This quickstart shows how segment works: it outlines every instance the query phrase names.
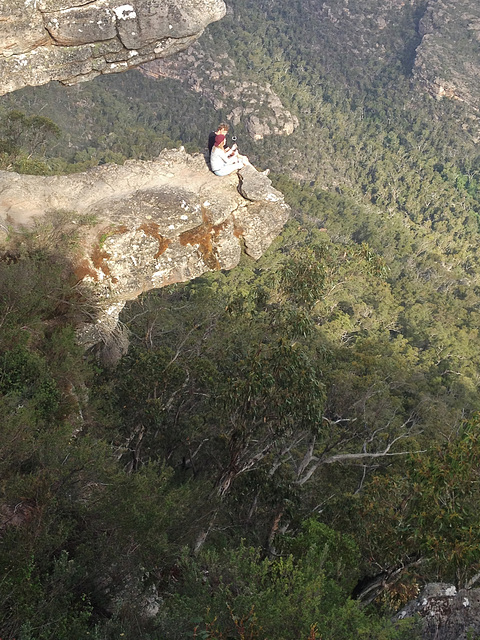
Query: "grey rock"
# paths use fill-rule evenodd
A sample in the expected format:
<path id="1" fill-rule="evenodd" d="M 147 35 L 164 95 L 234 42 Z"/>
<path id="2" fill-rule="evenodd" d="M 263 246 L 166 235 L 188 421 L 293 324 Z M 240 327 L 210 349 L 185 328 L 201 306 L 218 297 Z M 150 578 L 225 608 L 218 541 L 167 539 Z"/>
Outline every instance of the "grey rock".
<path id="1" fill-rule="evenodd" d="M 239 193 L 237 173 L 220 179 L 210 171 L 203 155 L 189 155 L 181 148 L 163 152 L 155 162 L 129 161 L 122 165 L 105 165 L 80 174 L 47 177 L 22 175 L 10 172 L 0 172 L 0 228 L 7 229 L 31 228 L 41 224 L 45 216 L 61 212 L 63 223 L 77 230 L 79 250 L 72 258 L 79 286 L 87 288 L 97 302 L 97 313 L 92 322 L 82 328 L 80 340 L 87 347 L 100 342 L 118 354 L 126 343 L 117 326 L 118 316 L 125 303 L 148 290 L 195 278 L 208 271 L 233 268 L 238 264 L 243 247 L 252 258 L 258 259 L 280 232 L 289 215 L 289 208 L 284 202 L 282 194 L 273 188 L 269 179 L 252 168 L 242 170 L 242 190 L 249 195 L 248 199 Z M 92 221 L 82 225 L 82 220 Z"/>
<path id="2" fill-rule="evenodd" d="M 97 75 L 122 71 L 152 60 L 173 54 L 189 46 L 200 36 L 207 25 L 222 18 L 226 12 L 223 0 L 135 0 L 123 3 L 110 0 L 0 0 L 0 95 L 7 93 L 28 85 L 36 86 L 55 80 L 68 84 L 89 80 Z"/>
<path id="3" fill-rule="evenodd" d="M 255 259 L 259 259 L 268 248 L 278 234 L 276 230 L 289 217 L 289 207 L 283 201 L 283 196 L 282 200 L 275 203 L 269 202 L 257 202 L 248 206 L 248 213 L 242 209 L 236 216 L 236 227 L 241 230 L 241 235 L 244 240 L 246 254 Z"/>
<path id="4" fill-rule="evenodd" d="M 466 103 L 471 116 L 471 125 L 476 137 L 480 139 L 478 116 L 480 108 L 480 95 L 478 89 L 480 78 L 480 5 L 472 0 L 437 0 L 429 2 L 418 29 L 423 39 L 417 49 L 413 72 L 413 78 L 417 85 L 438 99 L 447 98 Z"/>
<path id="5" fill-rule="evenodd" d="M 114 39 L 117 35 L 116 14 L 105 2 L 98 2 L 86 6 L 64 9 L 46 14 L 45 27 L 52 38 L 58 45 L 75 46 Z"/>
<path id="6" fill-rule="evenodd" d="M 271 202 L 279 201 L 283 199 L 283 195 L 272 187 L 271 180 L 264 174 L 255 170 L 253 167 L 248 165 L 239 171 L 240 180 L 239 189 L 240 193 L 247 199 L 254 202 L 265 200 Z"/>
<path id="7" fill-rule="evenodd" d="M 49 41 L 48 33 L 45 31 L 42 14 L 37 9 L 34 2 L 25 2 L 25 0 L 4 0 L 0 2 L 0 49 L 5 56 L 24 53 L 45 44 Z"/>
<path id="8" fill-rule="evenodd" d="M 416 599 L 411 602 L 397 614 L 398 620 L 414 616 L 420 616 L 423 622 L 422 633 L 423 640 L 467 640 L 478 637 L 480 633 L 480 589 L 461 589 L 457 591 L 455 586 L 443 583 L 432 583 L 425 586 Z"/>

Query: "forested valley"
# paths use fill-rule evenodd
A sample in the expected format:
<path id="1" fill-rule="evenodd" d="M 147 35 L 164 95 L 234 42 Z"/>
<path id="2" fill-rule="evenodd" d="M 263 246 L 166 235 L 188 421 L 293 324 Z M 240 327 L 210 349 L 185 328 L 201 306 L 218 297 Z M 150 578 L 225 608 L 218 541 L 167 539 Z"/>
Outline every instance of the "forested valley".
<path id="1" fill-rule="evenodd" d="M 250 140 L 241 124 L 235 128 L 240 147 L 260 166 L 272 168 L 271 178 L 293 209 L 285 230 L 258 262 L 244 256 L 239 267 L 152 292 L 129 304 L 121 316 L 130 336 L 130 349 L 115 368 L 103 367 L 94 353 L 84 353 L 75 341 L 75 325 L 94 303 L 76 289 L 68 258 L 77 238 L 63 235 L 52 217 L 31 233 L 10 233 L 0 264 L 1 543 L 0 638 L 11 640 L 175 640 L 183 638 L 258 640 L 408 640 L 422 637 L 419 620 L 396 620 L 393 615 L 431 581 L 446 581 L 459 587 L 474 586 L 480 575 L 480 417 L 480 318 L 480 157 L 472 136 L 472 120 L 463 103 L 430 98 L 410 81 L 421 3 L 402 5 L 394 24 L 382 31 L 382 56 L 360 55 L 347 47 L 349 36 L 319 20 L 316 1 L 293 4 L 285 0 L 236 0 L 224 20 L 209 27 L 204 37 L 220 59 L 226 50 L 243 76 L 269 84 L 301 124 L 292 135 Z M 68 88 L 52 85 L 19 91 L 0 99 L 0 169 L 44 175 L 82 171 L 103 163 L 155 158 L 163 148 L 184 145 L 189 152 L 204 151 L 209 131 L 228 114 L 174 80 L 154 80 L 135 70 Z"/>

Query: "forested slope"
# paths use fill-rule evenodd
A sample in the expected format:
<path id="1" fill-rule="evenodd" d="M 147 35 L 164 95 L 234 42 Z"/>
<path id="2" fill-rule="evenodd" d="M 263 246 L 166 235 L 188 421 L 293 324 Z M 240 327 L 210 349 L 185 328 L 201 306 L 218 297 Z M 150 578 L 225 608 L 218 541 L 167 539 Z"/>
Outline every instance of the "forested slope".
<path id="1" fill-rule="evenodd" d="M 292 135 L 252 142 L 238 125 L 241 146 L 262 166 L 269 165 L 295 214 L 283 234 L 258 263 L 245 258 L 239 268 L 152 293 L 130 305 L 122 319 L 131 331 L 131 349 L 115 370 L 101 370 L 92 354 L 85 359 L 74 345 L 72 325 L 89 310 L 89 301 L 78 297 L 67 264 L 70 239 L 60 237 L 52 222 L 31 236 L 14 237 L 1 265 L 1 333 L 0 387 L 4 417 L 2 445 L 2 566 L 0 636 L 8 638 L 252 638 L 275 640 L 421 637 L 408 622 L 392 624 L 389 616 L 431 579 L 466 585 L 480 570 L 478 502 L 479 318 L 479 160 L 462 104 L 434 101 L 411 86 L 410 77 L 423 3 L 348 3 L 351 20 L 341 22 L 347 3 L 299 3 L 238 0 L 223 22 L 209 28 L 204 42 L 219 59 L 227 50 L 243 78 L 268 82 L 301 124 Z M 71 171 L 107 161 L 154 156 L 162 146 L 182 143 L 201 150 L 208 132 L 225 113 L 213 113 L 209 101 L 171 80 L 156 81 L 134 72 L 66 90 L 52 87 L 21 91 L 2 100 L 2 166 L 41 172 Z M 364 606 L 370 577 L 384 583 L 372 606 Z M 30 119 L 38 113 L 49 122 Z"/>

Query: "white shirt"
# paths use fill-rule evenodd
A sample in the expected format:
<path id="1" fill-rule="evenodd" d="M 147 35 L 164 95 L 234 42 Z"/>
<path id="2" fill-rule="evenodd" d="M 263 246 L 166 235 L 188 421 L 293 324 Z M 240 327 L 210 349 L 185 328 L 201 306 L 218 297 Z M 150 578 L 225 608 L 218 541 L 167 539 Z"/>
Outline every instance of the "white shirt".
<path id="1" fill-rule="evenodd" d="M 220 147 L 213 146 L 210 158 L 210 162 L 211 168 L 213 172 L 221 170 L 226 164 L 232 164 L 238 161 L 235 156 L 229 157 L 225 151 Z"/>

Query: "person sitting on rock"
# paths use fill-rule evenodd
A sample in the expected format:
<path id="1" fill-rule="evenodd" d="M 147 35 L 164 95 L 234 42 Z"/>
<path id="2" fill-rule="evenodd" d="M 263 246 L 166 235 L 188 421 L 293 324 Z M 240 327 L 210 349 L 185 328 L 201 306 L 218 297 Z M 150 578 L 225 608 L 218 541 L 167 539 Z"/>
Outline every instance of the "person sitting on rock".
<path id="1" fill-rule="evenodd" d="M 215 143 L 215 137 L 220 134 L 220 130 L 225 127 L 226 127 L 228 131 L 228 125 L 220 124 L 215 131 L 210 132 L 208 140 L 208 155 L 210 156 L 211 153 Z"/>
<path id="2" fill-rule="evenodd" d="M 235 144 L 230 148 L 225 148 L 225 143 L 227 130 L 224 128 L 219 128 L 216 133 L 214 144 L 210 156 L 210 165 L 213 172 L 219 176 L 226 176 L 250 164 L 248 158 L 239 154 L 238 150 Z"/>
<path id="3" fill-rule="evenodd" d="M 250 162 L 248 157 L 239 153 L 236 143 L 230 147 L 226 147 L 226 138 L 229 128 L 227 124 L 221 123 L 215 132 L 214 137 L 211 135 L 213 142 L 213 146 L 210 153 L 210 165 L 213 172 L 219 176 L 225 176 L 246 166 L 248 166 L 257 171 Z M 269 169 L 262 172 L 265 175 L 269 175 Z"/>
<path id="4" fill-rule="evenodd" d="M 225 123 L 222 123 L 218 125 L 217 129 L 209 134 L 208 145 L 208 153 L 211 154 L 213 148 L 215 143 L 215 137 L 218 135 L 225 135 L 226 139 L 227 134 L 229 130 L 229 125 Z M 226 145 L 225 151 L 229 152 L 230 150 Z M 227 140 L 225 139 L 225 145 L 227 144 Z M 234 140 L 237 138 L 233 138 Z"/>

